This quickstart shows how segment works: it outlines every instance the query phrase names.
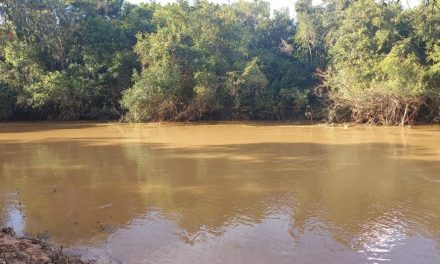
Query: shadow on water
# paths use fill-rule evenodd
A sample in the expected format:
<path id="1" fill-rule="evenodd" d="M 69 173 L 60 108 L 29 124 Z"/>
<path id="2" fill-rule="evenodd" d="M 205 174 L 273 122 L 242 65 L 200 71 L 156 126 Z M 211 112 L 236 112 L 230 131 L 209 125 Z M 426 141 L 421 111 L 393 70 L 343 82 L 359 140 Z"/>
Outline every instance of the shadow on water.
<path id="1" fill-rule="evenodd" d="M 80 129 L 98 126 L 96 122 L 70 122 L 66 121 L 62 122 L 43 122 L 39 121 L 37 122 L 0 122 L 0 134 L 5 133 L 24 133 L 37 132 L 58 130 L 65 129 Z"/>
<path id="2" fill-rule="evenodd" d="M 217 238 L 230 239 L 239 248 L 227 248 L 231 245 L 212 242 L 212 247 L 232 252 L 242 247 L 257 255 L 258 251 L 272 257 L 274 262 L 287 263 L 286 259 L 278 259 L 267 247 L 267 243 L 274 243 L 290 261 L 297 247 L 304 253 L 340 254 L 350 260 L 356 259 L 365 252 L 385 250 L 389 258 L 400 259 L 390 253 L 400 243 L 417 247 L 417 242 L 411 242 L 414 237 L 434 241 L 437 252 L 428 256 L 439 257 L 438 244 L 440 240 L 440 162 L 436 159 L 424 160 L 419 157 L 432 155 L 429 149 L 408 145 L 373 143 L 364 144 L 258 143 L 181 147 L 164 144 L 123 142 L 103 145 L 100 140 L 83 139 L 77 140 L 32 143 L 0 142 L 0 207 L 4 222 L 22 222 L 23 233 L 35 235 L 48 234 L 53 241 L 69 245 L 98 244 L 102 241 L 111 241 L 120 246 L 125 243 L 139 249 L 172 242 L 177 237 L 185 245 L 194 246 L 201 241 L 213 241 Z M 158 233 L 151 237 L 142 232 L 154 232 Z M 253 241 L 240 238 L 252 239 L 252 233 L 257 234 Z M 420 247 L 421 252 L 432 248 Z"/>
<path id="3" fill-rule="evenodd" d="M 60 121 L 56 122 L 50 121 L 44 122 L 40 121 L 30 122 L 20 122 L 0 122 L 0 133 L 22 133 L 37 132 L 70 129 L 80 129 L 94 127 L 104 124 L 119 124 L 116 122 L 112 122 L 108 123 L 104 122 L 98 123 L 96 121 L 90 122 L 86 121 L 82 122 L 74 121 Z M 207 121 L 205 122 L 188 122 L 170 123 L 166 122 L 158 123 L 139 123 L 135 124 L 123 123 L 119 125 L 134 126 L 164 126 L 183 127 L 188 126 L 192 127 L 203 126 L 213 126 L 234 125 L 253 127 L 269 127 L 273 126 L 282 127 L 296 126 L 300 125 L 305 126 L 312 125 L 308 122 L 265 121 L 251 121 L 247 122 L 239 121 L 232 121 L 228 122 L 220 121 Z"/>

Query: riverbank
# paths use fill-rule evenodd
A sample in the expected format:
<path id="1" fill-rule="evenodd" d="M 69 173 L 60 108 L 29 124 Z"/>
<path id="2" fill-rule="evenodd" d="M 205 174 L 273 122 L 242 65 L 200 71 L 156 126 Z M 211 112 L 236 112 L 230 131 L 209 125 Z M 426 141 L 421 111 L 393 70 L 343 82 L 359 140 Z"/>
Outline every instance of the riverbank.
<path id="1" fill-rule="evenodd" d="M 68 264 L 80 264 L 91 263 L 82 261 L 80 258 L 64 254 L 62 247 L 58 249 L 55 249 L 45 242 L 37 239 L 21 237 L 18 237 L 11 228 L 3 228 L 0 232 L 0 264 L 43 264 L 47 263 Z"/>

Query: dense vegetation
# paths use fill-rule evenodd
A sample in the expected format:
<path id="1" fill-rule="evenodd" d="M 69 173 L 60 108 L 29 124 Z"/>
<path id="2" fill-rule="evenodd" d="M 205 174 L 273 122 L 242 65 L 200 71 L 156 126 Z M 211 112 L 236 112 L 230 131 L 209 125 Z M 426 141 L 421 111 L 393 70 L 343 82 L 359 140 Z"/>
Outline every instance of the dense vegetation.
<path id="1" fill-rule="evenodd" d="M 207 1 L 182 1 L 164 6 L 153 3 L 133 5 L 121 0 L 0 0 L 0 119 L 121 119 L 133 121 L 170 120 L 282 119 L 320 119 L 335 122 L 351 121 L 382 124 L 408 124 L 416 121 L 438 122 L 440 117 L 440 10 L 435 1 L 422 1 L 417 8 L 405 9 L 396 1 L 350 0 L 325 0 L 319 5 L 313 5 L 311 0 L 298 0 L 296 4 L 296 20 L 291 18 L 286 9 L 271 14 L 269 3 L 260 0 L 236 2 L 230 5 L 213 4 Z"/>

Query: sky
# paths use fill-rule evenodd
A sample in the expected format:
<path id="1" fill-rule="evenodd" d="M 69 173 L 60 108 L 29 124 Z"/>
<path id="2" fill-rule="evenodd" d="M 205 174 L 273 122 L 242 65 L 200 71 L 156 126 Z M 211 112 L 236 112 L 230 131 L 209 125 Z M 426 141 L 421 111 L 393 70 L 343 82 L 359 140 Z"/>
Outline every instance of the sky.
<path id="1" fill-rule="evenodd" d="M 294 7 L 296 0 L 265 0 L 269 2 L 270 2 L 271 6 L 273 10 L 275 9 L 288 8 L 290 11 L 291 16 L 294 17 Z M 419 0 L 401 0 L 404 6 L 409 6 L 411 7 L 416 5 L 421 1 Z M 225 3 L 234 2 L 234 0 L 211 0 L 211 2 L 220 3 Z M 156 0 L 157 3 L 167 4 L 166 3 L 174 2 L 173 0 Z M 132 3 L 135 3 L 148 2 L 147 0 L 126 0 Z M 319 2 L 319 0 L 314 0 L 315 2 Z"/>

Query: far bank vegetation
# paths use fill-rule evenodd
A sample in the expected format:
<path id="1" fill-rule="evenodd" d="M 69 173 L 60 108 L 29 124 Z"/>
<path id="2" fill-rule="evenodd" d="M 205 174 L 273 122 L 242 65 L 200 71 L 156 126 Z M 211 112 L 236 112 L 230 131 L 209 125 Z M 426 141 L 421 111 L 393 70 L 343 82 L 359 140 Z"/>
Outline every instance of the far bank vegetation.
<path id="1" fill-rule="evenodd" d="M 271 11 L 269 3 L 261 0 L 234 2 L 230 4 L 217 4 L 206 1 L 181 1 L 163 6 L 153 3 L 134 5 L 122 0 L 47 0 L 25 1 L 6 0 L 0 3 L 0 120 L 36 119 L 41 120 L 122 120 L 138 122 L 154 121 L 243 120 L 305 120 L 331 122 L 353 122 L 389 125 L 406 125 L 416 123 L 438 123 L 440 119 L 440 12 L 437 1 L 421 1 L 417 7 L 404 8 L 399 1 L 347 0 L 326 0 L 315 6 L 311 0 L 298 0 L 295 5 L 296 17 L 292 18 L 287 10 Z"/>

